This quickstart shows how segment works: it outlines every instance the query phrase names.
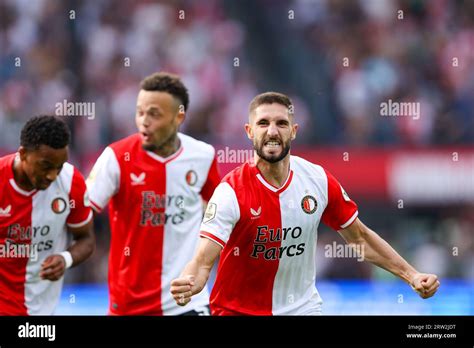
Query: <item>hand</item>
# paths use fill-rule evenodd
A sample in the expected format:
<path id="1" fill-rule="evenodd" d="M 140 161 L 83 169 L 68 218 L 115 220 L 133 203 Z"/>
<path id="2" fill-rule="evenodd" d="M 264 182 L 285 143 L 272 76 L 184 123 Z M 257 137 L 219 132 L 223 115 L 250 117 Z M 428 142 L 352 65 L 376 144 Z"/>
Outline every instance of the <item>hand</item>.
<path id="1" fill-rule="evenodd" d="M 410 283 L 411 287 L 424 299 L 426 299 L 434 295 L 438 289 L 440 285 L 440 283 L 437 276 L 433 274 L 416 273 L 413 277 Z"/>
<path id="2" fill-rule="evenodd" d="M 56 254 L 55 255 L 51 255 L 46 258 L 43 262 L 41 266 L 40 274 L 39 274 L 41 278 L 46 280 L 57 281 L 62 277 L 65 272 L 66 268 L 66 262 L 63 256 Z"/>
<path id="3" fill-rule="evenodd" d="M 194 276 L 190 275 L 175 279 L 171 282 L 171 286 L 170 291 L 177 304 L 181 306 L 184 306 L 191 301 L 191 296 L 192 298 L 193 293 L 192 289 L 195 284 L 194 280 Z"/>

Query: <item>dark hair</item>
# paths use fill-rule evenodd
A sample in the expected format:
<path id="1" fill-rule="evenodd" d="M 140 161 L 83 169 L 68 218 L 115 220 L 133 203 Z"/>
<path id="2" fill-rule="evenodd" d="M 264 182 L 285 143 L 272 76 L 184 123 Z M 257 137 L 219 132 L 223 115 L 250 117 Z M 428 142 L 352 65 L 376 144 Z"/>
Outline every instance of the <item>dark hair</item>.
<path id="1" fill-rule="evenodd" d="M 285 106 L 290 109 L 288 114 L 293 115 L 292 108 L 292 102 L 290 98 L 286 95 L 281 93 L 275 92 L 266 92 L 256 96 L 251 102 L 249 106 L 249 114 L 252 114 L 257 107 L 263 104 L 271 104 L 276 103 Z"/>
<path id="2" fill-rule="evenodd" d="M 155 73 L 147 77 L 141 81 L 140 88 L 146 91 L 157 91 L 166 92 L 172 95 L 176 98 L 180 100 L 181 104 L 184 106 L 184 110 L 187 111 L 189 103 L 189 98 L 188 91 L 178 76 L 176 75 L 164 72 L 158 72 L 160 73 Z"/>
<path id="3" fill-rule="evenodd" d="M 36 150 L 43 144 L 55 149 L 60 149 L 65 147 L 69 144 L 70 138 L 70 132 L 67 124 L 57 117 L 49 115 L 40 115 L 32 118 L 24 125 L 21 131 L 20 144 L 28 150 Z"/>

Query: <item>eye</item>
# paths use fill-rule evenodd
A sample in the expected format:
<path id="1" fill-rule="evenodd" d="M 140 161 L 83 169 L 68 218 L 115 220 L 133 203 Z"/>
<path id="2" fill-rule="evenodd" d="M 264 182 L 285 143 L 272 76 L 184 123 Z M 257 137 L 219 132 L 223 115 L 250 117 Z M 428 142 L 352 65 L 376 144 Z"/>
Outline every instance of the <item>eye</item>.
<path id="1" fill-rule="evenodd" d="M 161 111 L 156 108 L 150 108 L 145 111 L 146 116 L 156 119 L 156 118 L 161 117 Z"/>
<path id="2" fill-rule="evenodd" d="M 40 171 L 46 173 L 52 170 L 50 169 L 53 169 L 53 167 L 49 165 L 41 165 L 40 167 Z"/>

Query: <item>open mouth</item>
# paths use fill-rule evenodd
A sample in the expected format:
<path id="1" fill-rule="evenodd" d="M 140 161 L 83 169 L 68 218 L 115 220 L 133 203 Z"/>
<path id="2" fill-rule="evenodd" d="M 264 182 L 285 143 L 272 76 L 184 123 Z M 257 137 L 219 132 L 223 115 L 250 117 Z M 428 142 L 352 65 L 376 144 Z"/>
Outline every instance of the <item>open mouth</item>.
<path id="1" fill-rule="evenodd" d="M 140 135 L 143 141 L 149 141 L 150 139 L 150 135 L 148 133 L 144 132 L 140 132 Z"/>
<path id="2" fill-rule="evenodd" d="M 269 148 L 271 149 L 275 149 L 279 147 L 281 146 L 279 145 L 281 145 L 279 141 L 271 140 L 272 141 L 268 141 L 264 143 L 264 146 Z"/>

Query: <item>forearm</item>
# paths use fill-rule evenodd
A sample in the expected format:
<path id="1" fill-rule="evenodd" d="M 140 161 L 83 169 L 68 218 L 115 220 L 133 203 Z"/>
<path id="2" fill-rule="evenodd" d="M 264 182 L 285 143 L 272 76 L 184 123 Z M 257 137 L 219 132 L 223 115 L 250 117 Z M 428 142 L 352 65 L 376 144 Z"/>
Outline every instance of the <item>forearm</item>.
<path id="1" fill-rule="evenodd" d="M 93 253 L 95 249 L 95 238 L 93 234 L 84 236 L 75 239 L 73 244 L 67 249 L 71 254 L 73 261 L 73 266 L 78 265 L 83 262 L 90 257 Z"/>
<path id="2" fill-rule="evenodd" d="M 361 243 L 364 259 L 386 270 L 399 277 L 408 283 L 409 283 L 417 271 L 384 240 L 377 234 L 373 231 L 367 228 L 363 236 Z"/>
<path id="3" fill-rule="evenodd" d="M 194 276 L 194 286 L 191 287 L 192 294 L 194 295 L 202 291 L 206 284 L 209 277 L 210 273 L 212 267 L 207 266 L 203 264 L 202 260 L 195 258 L 187 264 L 181 274 L 181 277 L 190 276 Z"/>
<path id="4" fill-rule="evenodd" d="M 202 291 L 206 284 L 211 270 L 221 251 L 221 246 L 214 242 L 206 238 L 200 238 L 199 246 L 193 259 L 186 265 L 179 278 L 172 280 L 170 291 L 178 305 L 183 306 L 190 302 L 192 296 Z"/>
<path id="5" fill-rule="evenodd" d="M 388 271 L 409 283 L 417 272 L 406 260 L 402 257 L 384 240 L 376 233 L 366 226 L 358 219 L 352 226 L 340 232 L 346 242 L 358 251 L 363 259 L 372 263 Z"/>
<path id="6" fill-rule="evenodd" d="M 388 271 L 404 280 L 424 299 L 431 297 L 435 294 L 440 284 L 439 280 L 435 274 L 427 274 L 419 272 L 413 267 L 402 257 L 384 240 L 377 234 L 366 226 L 357 218 L 354 223 L 348 227 L 339 231 L 348 244 L 355 248 L 362 258 Z"/>

